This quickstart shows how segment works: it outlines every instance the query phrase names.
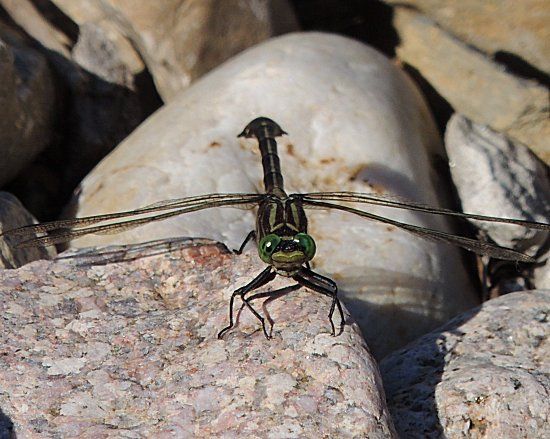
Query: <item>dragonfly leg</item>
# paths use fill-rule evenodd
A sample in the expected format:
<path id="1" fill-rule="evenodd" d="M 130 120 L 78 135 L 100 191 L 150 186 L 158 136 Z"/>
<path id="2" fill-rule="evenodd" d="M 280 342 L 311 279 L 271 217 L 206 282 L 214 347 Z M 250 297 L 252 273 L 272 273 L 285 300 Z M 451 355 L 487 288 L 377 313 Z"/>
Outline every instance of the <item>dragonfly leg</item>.
<path id="1" fill-rule="evenodd" d="M 251 232 L 250 231 L 241 245 L 238 250 L 233 249 L 234 254 L 241 255 L 245 247 L 251 239 L 255 239 L 256 235 L 256 233 L 253 229 Z"/>
<path id="2" fill-rule="evenodd" d="M 231 329 L 234 325 L 233 308 L 235 297 L 240 296 L 242 301 L 261 323 L 264 334 L 267 339 L 270 338 L 265 325 L 265 320 L 252 306 L 244 296 L 248 293 L 268 283 L 274 279 L 276 275 L 276 272 L 272 271 L 272 267 L 270 265 L 255 278 L 245 286 L 241 287 L 234 291 L 231 297 L 229 305 L 229 325 L 220 331 L 218 334 L 219 339 L 223 338 L 224 334 Z"/>
<path id="3" fill-rule="evenodd" d="M 293 276 L 294 280 L 295 280 L 302 285 L 322 294 L 331 297 L 332 301 L 328 317 L 331 325 L 332 334 L 333 336 L 340 335 L 343 331 L 345 320 L 341 304 L 337 296 L 338 288 L 335 282 L 329 278 L 314 272 L 308 268 L 302 268 L 298 273 Z M 334 326 L 333 315 L 336 307 L 340 315 L 340 328 L 338 334 L 336 334 L 335 325 Z"/>

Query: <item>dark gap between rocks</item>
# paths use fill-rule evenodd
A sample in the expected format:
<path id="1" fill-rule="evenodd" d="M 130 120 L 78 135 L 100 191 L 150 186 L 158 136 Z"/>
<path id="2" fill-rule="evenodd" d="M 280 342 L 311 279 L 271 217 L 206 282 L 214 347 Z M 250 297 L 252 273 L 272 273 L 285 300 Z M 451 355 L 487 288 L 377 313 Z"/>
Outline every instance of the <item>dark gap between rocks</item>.
<path id="1" fill-rule="evenodd" d="M 338 0 L 291 0 L 299 22 L 304 31 L 321 31 L 337 33 L 359 40 L 376 48 L 392 59 L 395 55 L 395 49 L 399 42 L 399 37 L 392 24 L 394 8 L 378 0 L 365 1 L 361 0 L 348 0 L 344 1 Z"/>
<path id="2" fill-rule="evenodd" d="M 29 211 L 41 221 L 53 220 L 60 217 L 71 199 L 74 190 L 93 167 L 136 128 L 144 120 L 163 104 L 149 71 L 145 69 L 134 77 L 134 90 L 105 80 L 81 67 L 76 63 L 45 47 L 31 37 L 15 23 L 15 28 L 29 40 L 29 45 L 37 50 L 46 57 L 52 73 L 56 96 L 52 111 L 57 113 L 56 122 L 53 127 L 52 142 L 13 179 L 1 188 L 16 195 Z M 6 14 L 0 7 L 0 19 Z"/>
<path id="3" fill-rule="evenodd" d="M 401 66 L 414 81 L 420 89 L 429 106 L 440 132 L 440 135 L 443 137 L 447 123 L 452 115 L 455 111 L 451 105 L 422 75 L 417 69 L 409 64 L 406 63 Z"/>
<path id="4" fill-rule="evenodd" d="M 550 75 L 541 70 L 540 70 L 519 56 L 507 51 L 497 51 L 493 56 L 494 61 L 505 66 L 506 70 L 512 74 L 528 80 L 534 80 L 548 88 L 550 88 Z"/>
<path id="5" fill-rule="evenodd" d="M 153 77 L 147 67 L 134 77 L 134 83 L 135 91 L 141 104 L 141 107 L 146 114 L 144 120 L 163 105 L 164 103 L 156 88 Z"/>
<path id="6" fill-rule="evenodd" d="M 72 44 L 69 48 L 70 49 L 75 45 L 78 40 L 79 34 L 79 26 L 50 0 L 29 0 L 40 13 L 52 26 L 60 31 L 64 34 L 71 40 Z"/>

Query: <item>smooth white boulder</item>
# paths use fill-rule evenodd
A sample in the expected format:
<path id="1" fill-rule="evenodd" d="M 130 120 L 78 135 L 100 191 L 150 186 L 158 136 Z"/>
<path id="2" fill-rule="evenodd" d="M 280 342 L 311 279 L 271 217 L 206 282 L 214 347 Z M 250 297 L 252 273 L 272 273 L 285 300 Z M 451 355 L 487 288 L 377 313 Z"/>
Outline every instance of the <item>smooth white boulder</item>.
<path id="1" fill-rule="evenodd" d="M 77 200 L 77 217 L 125 210 L 167 199 L 214 192 L 263 192 L 261 164 L 256 141 L 236 138 L 248 122 L 258 116 L 270 117 L 279 123 L 289 134 L 278 141 L 287 192 L 336 191 L 344 190 L 393 194 L 436 205 L 445 186 L 430 167 L 431 158 L 440 152 L 440 140 L 423 99 L 408 77 L 380 53 L 358 42 L 335 35 L 316 33 L 296 33 L 273 39 L 246 51 L 208 74 L 151 117 L 99 164 L 82 183 Z M 450 246 L 428 242 L 404 232 L 345 213 L 309 210 L 310 232 L 316 239 L 318 250 L 312 267 L 336 280 L 353 315 L 359 322 L 374 352 L 380 357 L 475 305 L 478 299 L 467 279 L 458 251 Z M 117 235 L 92 236 L 76 241 L 76 246 L 139 242 L 176 236 L 207 237 L 225 242 L 229 247 L 236 248 L 255 224 L 254 211 L 218 208 L 155 223 Z M 405 211 L 363 206 L 371 212 L 415 224 L 446 229 L 444 218 L 429 218 Z"/>

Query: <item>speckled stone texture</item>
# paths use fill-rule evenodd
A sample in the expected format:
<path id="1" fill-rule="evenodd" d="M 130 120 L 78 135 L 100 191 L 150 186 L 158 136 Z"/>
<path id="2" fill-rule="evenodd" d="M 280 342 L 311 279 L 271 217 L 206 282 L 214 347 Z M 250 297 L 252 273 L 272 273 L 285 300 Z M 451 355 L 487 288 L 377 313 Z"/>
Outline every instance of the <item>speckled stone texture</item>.
<path id="1" fill-rule="evenodd" d="M 248 312 L 242 311 L 237 327 L 220 340 L 215 336 L 227 323 L 227 304 L 233 289 L 247 282 L 264 268 L 250 251 L 239 257 L 231 255 L 224 247 L 210 243 L 176 241 L 104 249 L 97 258 L 78 256 L 52 261 L 37 261 L 16 270 L 0 270 L 1 319 L 0 328 L 0 407 L 5 435 L 11 421 L 18 438 L 60 437 L 101 438 L 112 437 L 147 438 L 181 437 L 274 438 L 312 437 L 321 438 L 361 437 L 378 438 L 396 437 L 385 403 L 379 372 L 354 323 L 348 321 L 342 335 L 333 338 L 329 333 L 329 299 L 303 288 L 262 303 L 261 299 L 253 302 L 261 313 L 268 311 L 274 323 L 273 340 L 265 340 L 257 320 Z M 273 289 L 290 283 L 283 279 L 273 283 Z"/>
<path id="2" fill-rule="evenodd" d="M 400 438 L 529 438 L 550 438 L 548 418 L 550 411 L 550 345 L 549 340 L 550 290 L 535 290 L 506 295 L 486 303 L 481 307 L 456 318 L 444 327 L 425 336 L 409 346 L 388 356 L 380 365 L 388 397 L 388 402 Z"/>

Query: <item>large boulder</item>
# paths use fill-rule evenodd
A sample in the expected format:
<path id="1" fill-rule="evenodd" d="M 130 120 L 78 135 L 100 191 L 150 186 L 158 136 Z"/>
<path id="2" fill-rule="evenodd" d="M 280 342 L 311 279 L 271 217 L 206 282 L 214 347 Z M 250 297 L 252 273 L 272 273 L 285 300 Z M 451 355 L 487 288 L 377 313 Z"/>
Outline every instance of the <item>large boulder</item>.
<path id="1" fill-rule="evenodd" d="M 268 116 L 277 121 L 290 135 L 278 139 L 288 192 L 300 192 L 345 190 L 391 194 L 435 205 L 445 198 L 445 185 L 431 166 L 442 152 L 440 141 L 425 103 L 410 80 L 381 54 L 362 44 L 336 35 L 305 33 L 280 37 L 249 50 L 207 75 L 149 119 L 104 160 L 82 183 L 76 198 L 76 216 L 83 216 L 131 209 L 166 199 L 215 192 L 262 192 L 262 175 L 257 144 L 254 140 L 237 140 L 236 135 L 256 116 Z M 310 210 L 310 230 L 319 245 L 313 267 L 335 279 L 376 354 L 381 356 L 441 324 L 456 314 L 476 305 L 477 299 L 467 280 L 458 251 L 447 246 L 425 241 L 400 230 L 342 212 Z M 178 236 L 210 237 L 237 248 L 255 223 L 254 212 L 231 209 L 213 209 L 149 225 L 116 235 L 94 235 L 73 243 L 79 246 L 132 242 Z M 434 228 L 449 229 L 444 219 L 376 206 L 365 206 L 372 212 L 407 222 Z"/>
<path id="2" fill-rule="evenodd" d="M 75 256 L 62 255 L 58 261 L 38 261 L 16 270 L 0 270 L 0 293 L 3 305 L 0 326 L 0 384 L 0 437 L 6 437 L 10 429 L 19 437 L 105 437 L 110 435 L 136 437 L 364 437 L 385 439 L 395 437 L 376 363 L 365 346 L 357 326 L 349 319 L 342 335 L 331 337 L 327 315 L 330 299 L 304 289 L 265 302 L 251 301 L 262 314 L 268 313 L 274 323 L 272 340 L 266 340 L 257 321 L 247 309 L 240 313 L 237 326 L 220 341 L 216 335 L 227 323 L 228 300 L 232 292 L 264 268 L 253 258 L 231 256 L 226 249 L 213 243 L 173 241 L 95 251 L 91 258 L 85 250 Z"/>

